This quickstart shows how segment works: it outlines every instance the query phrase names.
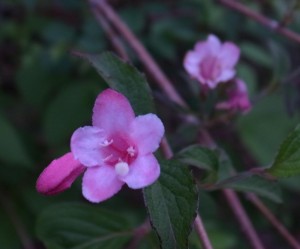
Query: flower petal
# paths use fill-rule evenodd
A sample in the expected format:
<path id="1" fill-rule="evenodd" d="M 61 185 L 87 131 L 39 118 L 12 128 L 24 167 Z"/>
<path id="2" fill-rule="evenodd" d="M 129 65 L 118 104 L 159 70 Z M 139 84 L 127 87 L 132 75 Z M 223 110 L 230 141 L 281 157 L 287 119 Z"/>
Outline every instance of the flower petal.
<path id="1" fill-rule="evenodd" d="M 206 43 L 207 45 L 207 49 L 211 51 L 210 52 L 214 54 L 218 54 L 220 51 L 221 47 L 221 43 L 217 36 L 216 36 L 212 34 L 210 34 L 207 39 Z"/>
<path id="2" fill-rule="evenodd" d="M 44 169 L 44 170 L 39 177 L 37 181 L 36 186 L 37 191 L 41 193 L 46 195 L 50 195 L 55 194 L 61 192 L 70 187 L 75 180 L 86 168 L 82 165 L 81 165 L 79 161 L 75 160 L 72 153 L 70 152 L 61 157 L 57 159 L 52 161 L 48 167 Z"/>
<path id="3" fill-rule="evenodd" d="M 115 171 L 114 167 L 105 165 L 98 167 L 88 168 L 83 177 L 82 190 L 84 197 L 91 202 L 98 203 L 107 199 L 111 197 L 118 192 L 122 187 L 124 183 L 118 179 L 117 175 Z"/>
<path id="4" fill-rule="evenodd" d="M 200 57 L 198 53 L 193 51 L 188 51 L 190 52 L 187 52 L 184 59 L 184 63 L 183 64 L 186 71 L 193 77 L 197 77 L 199 73 L 199 67 L 202 58 Z"/>
<path id="5" fill-rule="evenodd" d="M 104 131 L 98 127 L 86 126 L 78 129 L 73 133 L 71 140 L 71 150 L 74 155 L 74 158 L 80 161 L 84 165 L 88 167 L 91 166 L 102 165 L 104 157 L 101 153 L 101 144 L 105 141 L 106 137 L 104 135 Z"/>
<path id="6" fill-rule="evenodd" d="M 221 63 L 224 69 L 226 68 L 230 69 L 234 67 L 238 60 L 240 55 L 240 50 L 234 43 L 230 42 L 226 42 L 222 45 L 221 50 L 219 56 L 218 56 Z"/>
<path id="7" fill-rule="evenodd" d="M 231 69 L 233 70 L 229 69 L 224 69 L 226 70 L 223 70 L 221 74 L 215 81 L 216 82 L 225 82 L 232 79 L 235 75 L 236 74 L 235 70 Z"/>
<path id="8" fill-rule="evenodd" d="M 128 129 L 129 125 L 135 116 L 131 106 L 129 102 L 125 96 L 111 89 L 107 89 L 98 95 L 94 106 L 93 113 L 93 126 L 95 126 L 104 129 L 108 135 L 122 131 L 126 131 Z"/>
<path id="9" fill-rule="evenodd" d="M 153 152 L 158 149 L 161 140 L 164 133 L 164 127 L 160 119 L 154 114 L 149 113 L 145 115 L 137 116 L 131 124 L 129 129 L 129 133 L 131 138 L 137 147 L 139 155 L 144 155 Z"/>
<path id="10" fill-rule="evenodd" d="M 126 183 L 129 187 L 133 189 L 137 189 L 145 187 L 150 185 L 155 181 L 157 180 L 160 174 L 160 167 L 156 159 L 153 154 L 149 154 L 149 155 L 139 157 L 130 165 L 130 169 L 128 174 L 125 176 L 119 178 Z"/>

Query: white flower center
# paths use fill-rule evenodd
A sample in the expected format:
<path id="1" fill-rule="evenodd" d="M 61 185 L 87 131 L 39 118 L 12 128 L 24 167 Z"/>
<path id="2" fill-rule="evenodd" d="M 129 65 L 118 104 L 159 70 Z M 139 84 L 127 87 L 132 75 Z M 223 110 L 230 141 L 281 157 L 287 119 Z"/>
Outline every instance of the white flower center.
<path id="1" fill-rule="evenodd" d="M 125 162 L 121 162 L 123 161 L 119 162 L 115 165 L 115 170 L 117 174 L 117 175 L 122 176 L 124 176 L 128 174 L 129 170 L 129 165 Z"/>

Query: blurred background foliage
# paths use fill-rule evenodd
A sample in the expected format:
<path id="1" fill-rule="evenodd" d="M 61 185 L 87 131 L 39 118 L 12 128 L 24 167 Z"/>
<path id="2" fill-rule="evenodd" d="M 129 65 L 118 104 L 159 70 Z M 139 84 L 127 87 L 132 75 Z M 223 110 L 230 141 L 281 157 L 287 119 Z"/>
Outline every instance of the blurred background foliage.
<path id="1" fill-rule="evenodd" d="M 50 161 L 69 150 L 69 140 L 72 133 L 77 127 L 90 124 L 93 103 L 98 93 L 107 87 L 91 66 L 70 54 L 72 50 L 96 53 L 112 49 L 109 40 L 91 13 L 87 1 L 71 0 L 53 1 L 33 0 L 2 0 L 0 4 L 0 202 L 0 247 L 4 249 L 23 249 L 26 241 L 34 244 L 34 248 L 44 248 L 35 231 L 38 215 L 50 205 L 66 202 L 87 202 L 81 197 L 80 180 L 69 190 L 57 196 L 44 198 L 35 191 L 35 182 L 39 174 Z M 238 65 L 238 76 L 247 82 L 254 110 L 228 124 L 221 124 L 211 127 L 214 137 L 229 153 L 237 169 L 241 171 L 244 167 L 263 166 L 270 164 L 281 142 L 299 120 L 300 96 L 299 92 L 300 74 L 300 45 L 271 31 L 250 19 L 210 0 L 164 0 L 160 1 L 132 0 L 113 0 L 113 4 L 122 18 L 140 39 L 171 79 L 195 112 L 199 110 L 199 96 L 194 94 L 195 82 L 190 81 L 183 69 L 182 62 L 185 52 L 193 47 L 197 40 L 204 39 L 212 32 L 224 40 L 230 40 L 241 46 L 241 59 Z M 248 248 L 230 211 L 219 194 L 202 192 L 200 198 L 200 209 L 215 249 Z M 299 209 L 300 177 L 295 177 L 281 182 L 284 192 L 282 205 L 267 202 L 270 207 L 296 237 L 300 239 Z M 240 1 L 249 7 L 275 20 L 287 22 L 287 27 L 300 33 L 300 7 L 296 0 L 262 0 L 258 1 Z M 111 209 L 118 215 L 126 218 L 132 228 L 142 222 L 146 215 L 141 192 L 126 190 L 117 196 L 97 206 Z M 154 87 L 159 113 L 166 125 L 169 137 L 176 150 L 194 141 L 197 130 L 193 124 L 180 123 L 170 116 L 170 110 L 161 93 Z M 246 208 L 267 248 L 288 248 L 267 222 L 248 202 L 244 201 Z M 151 233 L 139 248 L 158 248 L 157 238 Z M 127 48 L 135 65 L 143 70 L 133 51 Z M 191 235 L 191 248 L 201 248 L 197 238 Z M 115 244 L 104 248 L 119 248 Z"/>

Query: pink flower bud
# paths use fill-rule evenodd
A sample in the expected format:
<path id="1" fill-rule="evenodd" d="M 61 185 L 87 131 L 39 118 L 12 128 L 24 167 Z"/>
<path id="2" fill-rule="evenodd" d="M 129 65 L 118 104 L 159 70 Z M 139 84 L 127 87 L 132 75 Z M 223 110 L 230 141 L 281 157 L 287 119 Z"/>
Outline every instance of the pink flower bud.
<path id="1" fill-rule="evenodd" d="M 247 88 L 245 82 L 240 79 L 235 79 L 232 86 L 227 91 L 228 100 L 218 103 L 216 107 L 218 109 L 230 110 L 235 111 L 239 111 L 243 113 L 247 113 L 251 108 L 251 104 L 249 100 Z"/>

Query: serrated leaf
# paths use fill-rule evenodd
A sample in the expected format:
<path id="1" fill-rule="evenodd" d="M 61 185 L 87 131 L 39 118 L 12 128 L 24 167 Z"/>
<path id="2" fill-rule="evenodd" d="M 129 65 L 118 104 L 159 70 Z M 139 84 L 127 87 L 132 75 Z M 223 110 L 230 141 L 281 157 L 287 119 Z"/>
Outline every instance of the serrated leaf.
<path id="1" fill-rule="evenodd" d="M 215 152 L 213 150 L 203 147 L 199 145 L 192 145 L 182 150 L 177 154 L 176 155 L 176 159 L 177 159 L 186 164 L 188 164 L 199 168 L 202 169 L 210 171 L 217 171 L 219 166 L 219 159 Z"/>
<path id="2" fill-rule="evenodd" d="M 278 203 L 282 202 L 281 195 L 281 190 L 278 183 L 267 179 L 263 177 L 252 172 L 245 172 L 237 175 L 224 180 L 218 183 L 212 187 L 214 190 L 222 188 L 223 189 L 229 188 L 238 191 L 255 193 L 256 194 L 269 199 L 273 201 Z"/>
<path id="3" fill-rule="evenodd" d="M 160 161 L 161 169 L 161 175 L 158 181 L 149 187 L 144 189 L 144 195 L 147 208 L 150 216 L 151 222 L 155 229 L 159 237 L 161 244 L 161 248 L 166 249 L 181 249 L 188 248 L 188 237 L 191 231 L 191 228 L 196 214 L 197 204 L 197 193 L 190 173 L 186 167 L 177 161 L 170 160 L 168 161 Z"/>
<path id="4" fill-rule="evenodd" d="M 127 221 L 124 217 L 104 209 L 86 204 L 69 203 L 67 204 L 60 204 L 52 206 L 43 211 L 38 219 L 36 228 L 37 236 L 45 245 L 49 249 L 114 249 L 123 248 L 124 244 L 127 243 L 131 235 L 131 230 Z"/>
<path id="5" fill-rule="evenodd" d="M 152 97 L 150 89 L 144 75 L 140 73 L 137 69 L 128 63 L 123 61 L 116 56 L 108 52 L 106 52 L 99 55 L 83 54 L 77 54 L 81 57 L 88 60 L 110 87 L 120 92 L 126 96 L 129 100 L 134 110 L 136 115 L 139 115 L 154 112 L 154 106 Z"/>
<path id="6" fill-rule="evenodd" d="M 20 137 L 17 132 L 7 119 L 4 117 L 2 113 L 0 115 L 0 161 L 1 161 L 10 165 L 23 166 L 27 167 L 31 167 L 32 163 L 32 162 L 22 142 Z"/>
<path id="7" fill-rule="evenodd" d="M 298 175 L 300 174 L 300 125 L 298 125 L 288 136 L 281 145 L 274 162 L 271 167 L 266 171 L 276 177 L 283 178 L 281 177 L 286 177 Z"/>

